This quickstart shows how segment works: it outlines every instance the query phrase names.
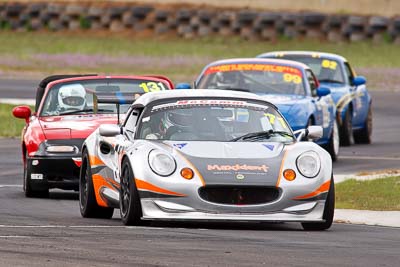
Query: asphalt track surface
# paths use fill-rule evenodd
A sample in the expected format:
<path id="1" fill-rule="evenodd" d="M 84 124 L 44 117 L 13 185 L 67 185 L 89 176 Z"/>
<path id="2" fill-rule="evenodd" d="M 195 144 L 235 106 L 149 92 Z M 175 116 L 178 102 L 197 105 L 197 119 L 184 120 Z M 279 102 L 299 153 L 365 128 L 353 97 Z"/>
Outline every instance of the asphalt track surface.
<path id="1" fill-rule="evenodd" d="M 228 224 L 204 223 L 168 223 L 156 222 L 147 227 L 124 227 L 120 221 L 119 210 L 115 211 L 113 219 L 109 220 L 81 218 L 77 201 L 78 197 L 76 192 L 56 190 L 52 191 L 49 199 L 26 199 L 22 191 L 22 164 L 18 139 L 0 139 L 0 266 L 179 266 L 317 266 L 321 265 L 362 266 L 399 266 L 400 228 L 362 226 L 358 225 L 334 224 L 330 230 L 323 232 L 305 232 L 298 223 L 272 224 L 248 224 L 244 223 Z M 373 91 L 374 131 L 372 145 L 357 145 L 341 149 L 339 161 L 334 164 L 334 172 L 342 174 L 359 172 L 369 170 L 394 169 L 400 166 L 400 143 L 399 139 L 400 121 L 400 92 L 383 92 Z M 0 98 L 32 98 L 37 81 L 32 83 L 31 89 L 26 89 L 29 82 L 12 82 L 4 83 L 0 79 Z"/>

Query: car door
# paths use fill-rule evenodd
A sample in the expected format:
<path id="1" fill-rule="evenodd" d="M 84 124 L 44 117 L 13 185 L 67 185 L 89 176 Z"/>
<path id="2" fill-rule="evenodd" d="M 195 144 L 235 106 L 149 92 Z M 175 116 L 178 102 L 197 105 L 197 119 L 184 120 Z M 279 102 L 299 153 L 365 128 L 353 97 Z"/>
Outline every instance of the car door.
<path id="1" fill-rule="evenodd" d="M 315 124 L 323 127 L 324 133 L 323 138 L 329 138 L 329 130 L 331 126 L 331 116 L 333 104 L 332 100 L 331 95 L 321 97 L 317 96 L 317 89 L 319 84 L 315 76 L 311 70 L 306 70 L 307 80 L 309 84 L 311 91 L 312 98 L 312 102 L 315 106 L 315 111 L 314 115 L 315 119 Z"/>
<path id="2" fill-rule="evenodd" d="M 346 76 L 347 83 L 349 84 L 350 88 L 350 93 L 352 94 L 353 116 L 353 126 L 361 125 L 364 121 L 364 116 L 368 111 L 368 102 L 367 104 L 368 98 L 366 92 L 366 87 L 365 85 L 361 85 L 357 86 L 353 85 L 353 80 L 355 76 L 355 73 L 348 62 L 344 62 L 344 72 Z"/>

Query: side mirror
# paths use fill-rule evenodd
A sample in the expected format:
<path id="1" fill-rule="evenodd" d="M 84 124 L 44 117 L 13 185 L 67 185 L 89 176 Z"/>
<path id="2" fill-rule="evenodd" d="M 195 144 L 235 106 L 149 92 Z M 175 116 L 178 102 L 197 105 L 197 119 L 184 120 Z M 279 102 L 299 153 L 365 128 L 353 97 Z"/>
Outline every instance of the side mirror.
<path id="1" fill-rule="evenodd" d="M 191 89 L 191 85 L 188 83 L 178 83 L 177 85 L 176 83 L 175 89 Z"/>
<path id="2" fill-rule="evenodd" d="M 29 119 L 32 113 L 30 107 L 28 106 L 16 106 L 18 107 L 14 107 L 12 111 L 13 116 L 17 118 L 25 119 L 25 120 L 28 124 L 29 120 Z"/>
<path id="3" fill-rule="evenodd" d="M 322 97 L 330 94 L 331 92 L 331 90 L 327 87 L 320 86 L 319 88 L 318 86 L 316 93 L 318 97 Z"/>
<path id="4" fill-rule="evenodd" d="M 357 76 L 355 77 L 354 77 L 352 82 L 354 86 L 358 86 L 361 85 L 366 84 L 366 78 L 363 76 Z"/>
<path id="5" fill-rule="evenodd" d="M 118 135 L 121 134 L 121 130 L 120 126 L 113 124 L 104 124 L 99 126 L 99 133 L 101 136 L 108 137 L 113 137 Z"/>
<path id="6" fill-rule="evenodd" d="M 308 130 L 308 134 L 307 137 L 311 139 L 318 139 L 322 138 L 323 134 L 323 128 L 320 126 L 310 126 L 306 129 Z"/>

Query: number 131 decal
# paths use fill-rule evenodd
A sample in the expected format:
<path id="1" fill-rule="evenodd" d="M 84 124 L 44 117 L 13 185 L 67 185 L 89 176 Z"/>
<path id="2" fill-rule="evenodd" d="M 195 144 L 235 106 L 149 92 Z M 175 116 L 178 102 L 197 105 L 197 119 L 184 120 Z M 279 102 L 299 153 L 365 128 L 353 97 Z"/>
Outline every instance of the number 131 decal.
<path id="1" fill-rule="evenodd" d="M 148 92 L 153 92 L 162 91 L 166 90 L 165 85 L 161 82 L 155 83 L 157 82 L 143 82 L 139 84 L 139 87 L 143 89 L 143 91 L 147 93 Z"/>

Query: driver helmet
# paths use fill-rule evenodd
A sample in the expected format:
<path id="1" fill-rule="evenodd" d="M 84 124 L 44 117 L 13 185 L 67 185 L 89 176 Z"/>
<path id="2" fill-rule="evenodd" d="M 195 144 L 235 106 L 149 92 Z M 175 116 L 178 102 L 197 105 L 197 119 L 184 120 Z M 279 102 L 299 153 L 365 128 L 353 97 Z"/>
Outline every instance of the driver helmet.
<path id="1" fill-rule="evenodd" d="M 218 87 L 229 88 L 240 88 L 241 82 L 241 75 L 239 72 L 235 71 L 229 71 L 225 72 L 219 72 L 216 74 L 217 78 L 217 83 Z"/>
<path id="2" fill-rule="evenodd" d="M 84 88 L 81 84 L 72 84 L 68 85 L 65 85 L 60 88 L 58 94 L 58 101 L 60 109 L 65 110 L 72 109 L 79 110 L 84 108 L 86 104 L 86 92 Z"/>
<path id="3" fill-rule="evenodd" d="M 166 132 L 169 128 L 174 127 L 176 130 L 181 131 L 187 130 L 191 128 L 193 124 L 193 115 L 191 110 L 189 109 L 175 109 L 177 110 L 172 110 L 165 112 L 165 114 L 162 119 L 161 127 L 163 132 Z"/>

